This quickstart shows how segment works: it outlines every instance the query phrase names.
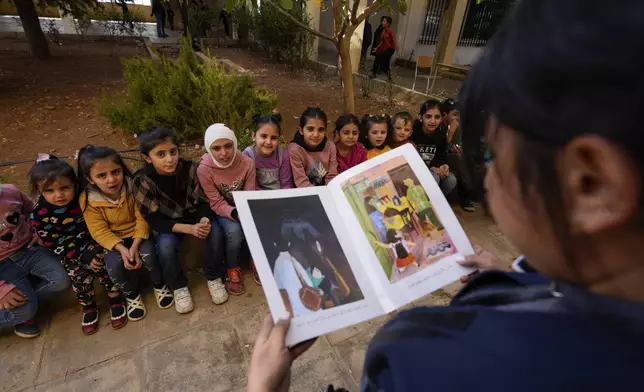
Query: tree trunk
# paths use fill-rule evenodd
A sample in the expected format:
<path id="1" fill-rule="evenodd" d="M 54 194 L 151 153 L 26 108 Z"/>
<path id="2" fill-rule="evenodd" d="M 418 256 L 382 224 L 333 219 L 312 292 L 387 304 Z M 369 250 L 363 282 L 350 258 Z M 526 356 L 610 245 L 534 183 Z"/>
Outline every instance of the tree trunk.
<path id="1" fill-rule="evenodd" d="M 341 74 L 343 85 L 344 108 L 345 114 L 355 114 L 355 99 L 353 77 L 352 67 L 350 53 L 350 36 L 344 36 L 339 39 L 338 48 L 342 70 L 342 74 Z"/>
<path id="2" fill-rule="evenodd" d="M 40 60 L 44 60 L 50 58 L 50 52 L 48 46 L 47 40 L 42 30 L 33 0 L 13 0 L 18 12 L 26 38 L 29 44 L 31 54 L 36 58 Z"/>

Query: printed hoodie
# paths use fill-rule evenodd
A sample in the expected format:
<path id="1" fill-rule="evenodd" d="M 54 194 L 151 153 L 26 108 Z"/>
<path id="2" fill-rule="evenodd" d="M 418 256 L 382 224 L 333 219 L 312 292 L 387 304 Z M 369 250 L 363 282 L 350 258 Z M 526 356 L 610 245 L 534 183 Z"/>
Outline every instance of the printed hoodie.
<path id="1" fill-rule="evenodd" d="M 210 204 L 210 208 L 219 216 L 225 217 L 229 219 L 238 220 L 232 215 L 235 208 L 232 192 L 237 191 L 244 191 L 255 190 L 256 186 L 256 174 L 253 160 L 237 151 L 232 164 L 227 168 L 220 168 L 214 164 L 212 158 L 208 153 L 204 154 L 197 170 L 197 175 L 202 188 Z"/>
<path id="2" fill-rule="evenodd" d="M 0 184 L 0 262 L 23 248 L 29 244 L 33 237 L 33 232 L 29 222 L 29 215 L 34 206 L 34 202 L 26 195 L 13 185 L 7 184 Z"/>
<path id="3" fill-rule="evenodd" d="M 312 149 L 306 145 L 301 134 L 297 132 L 292 142 L 289 143 L 287 147 L 289 153 L 295 186 L 298 188 L 315 186 L 328 184 L 338 174 L 337 151 L 334 143 L 325 137 L 317 148 Z"/>
<path id="4" fill-rule="evenodd" d="M 134 197 L 131 191 L 131 185 L 124 185 L 119 199 L 115 201 L 109 199 L 102 194 L 96 186 L 88 186 L 87 193 L 83 192 L 80 197 L 80 202 L 88 229 L 94 239 L 106 250 L 111 250 L 126 238 L 138 238 L 147 239 L 150 234 L 150 229 L 148 224 L 136 207 Z"/>

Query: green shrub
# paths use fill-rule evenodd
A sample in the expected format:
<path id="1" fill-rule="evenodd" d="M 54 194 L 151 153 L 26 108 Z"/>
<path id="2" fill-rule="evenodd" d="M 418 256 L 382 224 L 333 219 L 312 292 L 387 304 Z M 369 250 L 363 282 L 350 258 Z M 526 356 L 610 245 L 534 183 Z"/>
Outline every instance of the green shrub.
<path id="1" fill-rule="evenodd" d="M 309 33 L 285 17 L 271 5 L 263 1 L 255 11 L 250 26 L 254 39 L 260 44 L 267 54 L 272 55 L 279 61 L 284 61 L 289 65 L 292 71 L 302 67 L 309 58 L 313 45 L 313 41 L 314 37 Z M 299 21 L 304 24 L 309 24 L 309 19 L 308 15 L 304 9 L 295 4 L 293 8 L 289 12 Z"/>
<path id="2" fill-rule="evenodd" d="M 185 40 L 177 63 L 163 57 L 160 63 L 148 58 L 123 59 L 124 75 L 127 87 L 127 97 L 120 100 L 114 95 L 105 97 L 101 103 L 100 111 L 112 124 L 134 133 L 139 133 L 148 127 L 156 125 L 170 128 L 181 139 L 194 139 L 202 137 L 207 127 L 214 123 L 225 123 L 235 131 L 238 138 L 240 148 L 244 148 L 251 143 L 250 134 L 253 113 L 269 113 L 277 104 L 276 96 L 264 88 L 255 86 L 250 76 L 224 72 L 223 68 L 212 61 L 207 64 L 199 63 L 187 40 Z"/>
<path id="3" fill-rule="evenodd" d="M 219 23 L 218 18 L 218 13 L 208 8 L 203 9 L 195 7 L 191 7 L 188 11 L 188 21 L 189 31 L 193 34 L 195 34 L 200 37 L 207 37 L 207 32 L 211 31 Z"/>

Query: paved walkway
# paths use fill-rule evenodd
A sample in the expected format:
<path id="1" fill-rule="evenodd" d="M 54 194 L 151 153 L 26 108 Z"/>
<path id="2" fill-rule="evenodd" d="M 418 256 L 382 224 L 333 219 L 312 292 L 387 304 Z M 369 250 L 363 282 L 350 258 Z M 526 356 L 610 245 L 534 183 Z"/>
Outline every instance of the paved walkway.
<path id="1" fill-rule="evenodd" d="M 436 81 L 431 94 L 444 98 L 456 98 L 460 89 L 461 81 L 447 78 L 438 78 Z M 410 89 L 413 88 L 415 70 L 400 66 L 394 65 L 392 59 L 391 71 L 394 84 Z M 318 54 L 318 60 L 326 64 L 337 66 L 338 62 L 337 54 L 327 50 L 320 50 Z M 373 64 L 374 56 L 367 55 L 365 67 L 360 73 L 366 74 L 370 74 Z M 418 78 L 416 83 L 415 90 L 424 93 L 426 92 L 427 83 L 427 79 Z M 385 75 L 379 75 L 378 79 L 386 80 Z M 426 75 L 428 71 L 421 71 L 420 75 Z"/>
<path id="2" fill-rule="evenodd" d="M 0 391 L 47 391 L 51 392 L 98 391 L 152 391 L 156 392 L 173 391 L 244 391 L 248 366 L 256 334 L 267 309 L 262 289 L 253 283 L 251 275 L 246 277 L 247 294 L 231 298 L 226 304 L 219 306 L 212 304 L 204 281 L 198 268 L 194 268 L 189 277 L 196 309 L 188 315 L 178 315 L 173 309 L 159 310 L 150 294 L 144 297 L 149 312 L 145 319 L 115 331 L 110 328 L 106 305 L 102 303 L 101 328 L 94 336 L 83 336 L 80 330 L 80 313 L 76 306 L 55 311 L 43 325 L 43 335 L 33 340 L 20 339 L 8 331 L 0 333 Z M 378 327 L 393 315 L 388 315 L 321 337 L 309 352 L 295 362 L 292 374 L 292 391 L 316 391 L 330 383 L 356 392 L 359 383 L 366 346 Z M 472 241 L 483 245 L 509 264 L 516 254 L 489 219 L 480 212 L 468 214 L 456 211 Z M 453 284 L 410 305 L 445 305 L 460 284 Z M 64 303 L 70 303 L 72 294 L 68 293 Z"/>

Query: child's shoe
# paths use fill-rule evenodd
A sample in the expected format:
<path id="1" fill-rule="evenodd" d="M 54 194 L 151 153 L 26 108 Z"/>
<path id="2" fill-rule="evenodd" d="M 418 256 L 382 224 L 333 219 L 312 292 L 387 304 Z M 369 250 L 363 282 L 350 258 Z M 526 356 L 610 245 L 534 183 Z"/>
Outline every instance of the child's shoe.
<path id="1" fill-rule="evenodd" d="M 100 325 L 99 320 L 99 310 L 95 307 L 89 307 L 82 310 L 83 315 L 82 318 L 82 332 L 86 335 L 91 335 L 97 332 Z"/>
<path id="2" fill-rule="evenodd" d="M 257 285 L 261 286 L 261 282 L 256 267 L 254 263 L 255 262 L 251 260 L 250 265 L 253 275 L 254 280 Z"/>
<path id="3" fill-rule="evenodd" d="M 175 308 L 178 313 L 183 314 L 191 312 L 195 308 L 192 299 L 191 294 L 187 286 L 176 290 L 174 290 Z"/>
<path id="4" fill-rule="evenodd" d="M 163 309 L 167 309 L 171 307 L 175 302 L 174 297 L 172 292 L 167 285 L 163 285 L 160 289 L 154 288 L 155 298 L 159 308 Z"/>
<path id="5" fill-rule="evenodd" d="M 126 296 L 127 310 L 127 316 L 128 320 L 134 322 L 138 321 L 142 319 L 146 316 L 146 309 L 141 296 L 139 293 L 136 298 L 132 299 Z"/>
<path id="6" fill-rule="evenodd" d="M 121 296 L 112 298 L 111 296 L 109 299 L 110 308 L 111 326 L 114 329 L 119 329 L 126 325 L 128 319 L 127 314 L 126 307 L 121 297 Z"/>
<path id="7" fill-rule="evenodd" d="M 228 292 L 227 294 L 226 288 L 221 278 L 213 280 L 208 280 L 207 283 L 210 295 L 213 302 L 218 305 L 223 303 L 227 301 L 228 297 Z"/>
<path id="8" fill-rule="evenodd" d="M 227 271 L 227 275 L 225 285 L 226 289 L 229 294 L 238 296 L 245 293 L 245 289 L 243 283 L 243 277 L 242 272 L 240 267 L 233 268 L 229 268 Z"/>
<path id="9" fill-rule="evenodd" d="M 24 322 L 25 323 L 18 324 L 14 326 L 14 333 L 18 336 L 25 338 L 33 338 L 37 337 L 42 333 L 38 325 L 34 319 L 31 319 Z"/>

